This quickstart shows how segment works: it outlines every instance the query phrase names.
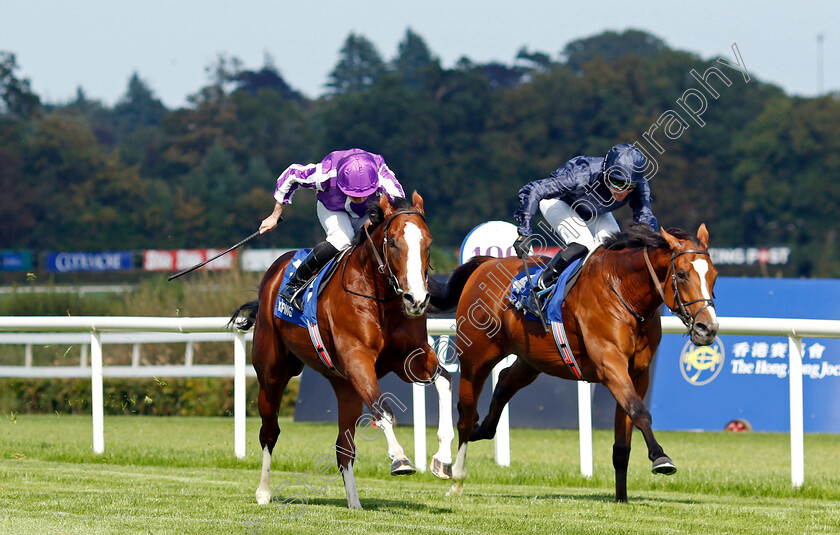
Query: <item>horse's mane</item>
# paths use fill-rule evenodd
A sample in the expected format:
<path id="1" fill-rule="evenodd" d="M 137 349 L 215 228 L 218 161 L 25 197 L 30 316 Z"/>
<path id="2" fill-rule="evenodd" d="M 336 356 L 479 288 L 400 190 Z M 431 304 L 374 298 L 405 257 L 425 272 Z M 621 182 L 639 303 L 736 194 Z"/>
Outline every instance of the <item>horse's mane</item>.
<path id="1" fill-rule="evenodd" d="M 641 223 L 633 223 L 627 227 L 624 231 L 614 233 L 607 237 L 603 242 L 605 249 L 612 251 L 625 249 L 650 247 L 654 249 L 667 248 L 669 247 L 665 239 L 658 233 L 653 232 L 647 224 Z M 670 228 L 666 231 L 675 237 L 682 240 L 689 240 L 696 245 L 700 245 L 697 237 L 679 228 Z"/>
<path id="2" fill-rule="evenodd" d="M 372 202 L 367 209 L 366 213 L 370 223 L 370 232 L 385 221 L 384 212 L 378 202 Z M 391 206 L 397 211 L 412 209 L 412 203 L 408 199 L 401 197 L 394 197 L 391 202 Z M 353 246 L 360 245 L 365 239 L 364 227 L 357 232 L 352 241 Z"/>

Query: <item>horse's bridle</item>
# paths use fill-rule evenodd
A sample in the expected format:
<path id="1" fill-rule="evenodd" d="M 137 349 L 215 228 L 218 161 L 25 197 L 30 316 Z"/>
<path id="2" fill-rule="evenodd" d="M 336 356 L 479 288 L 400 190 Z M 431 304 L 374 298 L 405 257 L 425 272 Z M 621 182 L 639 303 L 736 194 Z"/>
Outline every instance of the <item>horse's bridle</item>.
<path id="1" fill-rule="evenodd" d="M 378 265 L 376 270 L 381 274 L 385 275 L 389 284 L 394 290 L 399 298 L 405 293 L 391 267 L 387 244 L 388 238 L 388 230 L 390 225 L 397 216 L 414 214 L 420 216 L 425 223 L 425 217 L 423 213 L 415 210 L 402 210 L 394 213 L 385 221 L 383 230 L 382 253 L 381 257 L 374 243 L 369 231 L 367 222 L 363 228 L 370 246 Z M 346 292 L 359 296 L 380 301 L 386 301 L 393 298 L 384 298 L 362 294 L 348 289 L 344 284 L 344 270 L 346 267 L 346 261 L 342 269 L 342 284 Z"/>
<path id="2" fill-rule="evenodd" d="M 698 299 L 688 302 L 683 302 L 678 288 L 676 267 L 675 266 L 675 259 L 681 255 L 690 253 L 710 256 L 709 251 L 697 250 L 688 250 L 672 253 L 670 260 L 670 264 L 665 276 L 666 281 L 670 271 L 673 289 L 674 299 L 674 306 L 668 305 L 660 282 L 656 275 L 648 255 L 648 249 L 645 247 L 644 256 L 647 267 L 653 281 L 656 289 L 664 303 L 671 311 L 676 316 L 683 322 L 687 329 L 685 334 L 689 334 L 693 328 L 698 314 L 710 306 L 714 308 L 714 301 L 710 298 L 704 298 Z M 705 302 L 706 304 L 698 309 L 692 316 L 686 308 L 698 302 Z"/>

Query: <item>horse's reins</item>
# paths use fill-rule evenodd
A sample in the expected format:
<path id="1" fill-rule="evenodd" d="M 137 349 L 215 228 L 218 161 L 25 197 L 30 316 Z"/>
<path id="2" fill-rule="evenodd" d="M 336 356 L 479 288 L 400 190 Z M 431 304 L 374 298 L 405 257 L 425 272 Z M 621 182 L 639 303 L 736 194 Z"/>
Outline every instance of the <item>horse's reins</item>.
<path id="1" fill-rule="evenodd" d="M 674 296 L 674 307 L 668 305 L 660 282 L 654 270 L 648 254 L 647 246 L 644 251 L 644 256 L 647 268 L 656 289 L 663 302 L 675 316 L 679 318 L 687 328 L 686 335 L 692 330 L 697 316 L 701 311 L 710 306 L 714 307 L 714 300 L 704 298 L 691 301 L 686 303 L 682 299 L 678 289 L 675 263 L 675 259 L 679 256 L 690 253 L 710 256 L 709 251 L 695 250 L 688 250 L 672 254 L 669 266 L 665 276 L 666 280 L 670 272 Z M 648 320 L 636 312 L 635 312 L 611 284 L 607 282 L 608 287 L 615 294 L 626 309 L 641 323 Z M 694 315 L 690 315 L 686 307 L 699 302 L 707 302 L 704 306 L 699 308 Z"/>
<path id="2" fill-rule="evenodd" d="M 390 225 L 397 216 L 411 214 L 419 215 L 425 223 L 425 217 L 423 213 L 415 210 L 402 210 L 394 213 L 386 220 L 383 231 L 382 252 L 382 257 L 379 253 L 369 232 L 368 226 L 366 223 L 363 228 L 377 263 L 377 271 L 381 274 L 385 275 L 389 285 L 393 288 L 397 295 L 396 297 L 385 298 L 367 295 L 353 291 L 346 287 L 345 280 L 346 261 L 342 267 L 342 271 L 341 280 L 343 289 L 348 293 L 369 299 L 380 301 L 388 301 L 402 296 L 405 292 L 401 287 L 398 279 L 394 274 L 390 264 L 390 257 L 387 251 L 388 230 Z M 348 254 L 348 260 L 352 253 Z"/>
<path id="3" fill-rule="evenodd" d="M 684 254 L 698 254 L 710 256 L 709 251 L 697 250 L 687 250 L 672 254 L 670 260 L 670 264 L 665 276 L 666 280 L 670 271 L 673 289 L 674 299 L 674 307 L 667 304 L 662 286 L 654 272 L 648 253 L 648 249 L 645 247 L 644 256 L 647 267 L 653 281 L 656 289 L 663 301 L 673 314 L 679 318 L 687 328 L 686 334 L 690 333 L 695 323 L 697 315 L 705 309 L 709 307 L 714 307 L 714 301 L 710 298 L 703 298 L 694 300 L 686 303 L 682 299 L 678 289 L 677 276 L 675 264 L 675 259 Z M 686 307 L 699 302 L 705 302 L 706 304 L 698 309 L 692 316 Z"/>

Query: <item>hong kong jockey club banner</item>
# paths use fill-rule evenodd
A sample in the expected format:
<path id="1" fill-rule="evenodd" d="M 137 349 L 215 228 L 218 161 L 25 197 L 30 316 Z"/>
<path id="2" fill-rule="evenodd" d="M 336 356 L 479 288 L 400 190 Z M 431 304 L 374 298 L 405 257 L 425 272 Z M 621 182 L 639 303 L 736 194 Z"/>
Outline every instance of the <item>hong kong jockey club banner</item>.
<path id="1" fill-rule="evenodd" d="M 57 272 L 61 273 L 68 272 L 91 271 L 120 271 L 133 269 L 133 253 L 129 251 L 113 251 L 111 252 L 54 252 L 46 254 L 46 270 L 50 272 Z"/>
<path id="2" fill-rule="evenodd" d="M 685 336 L 665 335 L 657 355 L 652 385 L 650 408 L 655 430 L 721 430 L 733 419 L 745 419 L 755 431 L 789 432 L 789 342 L 786 337 L 721 335 L 711 347 L 695 347 Z M 759 279 L 755 278 L 719 278 L 715 286 L 717 316 L 823 319 L 840 319 L 840 280 Z M 840 339 L 806 339 L 802 340 L 804 427 L 805 432 L 840 432 Z"/>

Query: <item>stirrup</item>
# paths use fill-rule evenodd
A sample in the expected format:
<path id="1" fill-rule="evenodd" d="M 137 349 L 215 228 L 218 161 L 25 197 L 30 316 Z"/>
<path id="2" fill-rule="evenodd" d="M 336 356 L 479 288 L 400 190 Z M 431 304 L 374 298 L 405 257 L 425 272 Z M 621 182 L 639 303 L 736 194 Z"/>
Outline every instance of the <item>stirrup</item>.
<path id="1" fill-rule="evenodd" d="M 302 312 L 303 308 L 300 297 L 301 291 L 305 286 L 305 284 L 295 289 L 291 284 L 287 283 L 278 293 L 278 297 L 284 300 L 294 307 L 297 311 Z"/>
<path id="2" fill-rule="evenodd" d="M 539 298 L 530 292 L 523 300 L 523 306 L 526 311 L 534 312 L 538 312 L 539 302 Z"/>

